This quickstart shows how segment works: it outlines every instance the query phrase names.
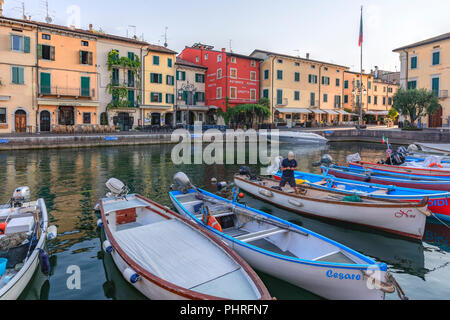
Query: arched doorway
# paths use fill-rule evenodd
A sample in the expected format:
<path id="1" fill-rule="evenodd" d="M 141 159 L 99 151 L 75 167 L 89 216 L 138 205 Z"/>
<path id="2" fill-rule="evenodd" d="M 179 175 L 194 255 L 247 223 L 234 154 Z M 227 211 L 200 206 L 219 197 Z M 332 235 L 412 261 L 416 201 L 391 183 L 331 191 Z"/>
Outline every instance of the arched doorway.
<path id="1" fill-rule="evenodd" d="M 49 111 L 48 111 L 45 110 L 40 112 L 40 132 L 50 132 L 51 128 L 51 116 Z"/>
<path id="2" fill-rule="evenodd" d="M 74 107 L 62 106 L 60 107 L 59 108 L 59 117 L 58 121 L 60 125 L 65 125 L 70 126 L 74 125 L 75 121 L 74 111 Z"/>
<path id="3" fill-rule="evenodd" d="M 15 132 L 22 133 L 26 132 L 27 121 L 26 117 L 27 118 L 26 112 L 22 110 L 17 110 L 15 113 Z"/>
<path id="4" fill-rule="evenodd" d="M 166 113 L 165 116 L 165 125 L 168 126 L 173 126 L 173 113 Z"/>
<path id="5" fill-rule="evenodd" d="M 429 116 L 429 121 L 428 121 L 430 129 L 431 128 L 437 128 L 442 127 L 442 107 L 440 106 L 435 112 L 434 114 L 430 115 Z"/>

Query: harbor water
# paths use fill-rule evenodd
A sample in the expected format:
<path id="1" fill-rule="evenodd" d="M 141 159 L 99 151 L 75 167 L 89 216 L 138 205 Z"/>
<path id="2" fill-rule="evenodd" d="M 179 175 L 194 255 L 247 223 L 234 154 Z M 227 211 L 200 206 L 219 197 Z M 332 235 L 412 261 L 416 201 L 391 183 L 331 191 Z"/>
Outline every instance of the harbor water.
<path id="1" fill-rule="evenodd" d="M 98 199 L 106 194 L 105 182 L 111 177 L 118 178 L 128 185 L 132 192 L 139 193 L 164 205 L 172 207 L 168 194 L 173 176 L 178 171 L 184 171 L 194 184 L 212 192 L 218 190 L 211 182 L 212 178 L 230 182 L 241 165 L 173 165 L 171 158 L 172 145 L 143 146 L 4 152 L 0 152 L 0 202 L 6 203 L 17 186 L 27 186 L 31 188 L 32 198 L 43 198 L 46 202 L 50 217 L 50 223 L 58 226 L 58 238 L 48 244 L 52 272 L 48 279 L 38 271 L 21 298 L 26 299 L 145 299 L 125 282 L 109 256 L 103 253 L 101 246 L 103 236 L 96 225 L 100 215 L 92 210 Z M 410 299 L 447 299 L 450 292 L 450 229 L 436 221 L 430 220 L 427 224 L 423 241 L 412 241 L 344 223 L 333 223 L 295 214 L 262 202 L 246 195 L 244 200 L 248 205 L 292 222 L 330 238 L 386 264 Z M 320 169 L 311 165 L 327 152 L 336 160 L 344 165 L 347 155 L 358 152 L 366 160 L 377 160 L 385 156 L 385 146 L 363 143 L 332 143 L 325 147 L 280 145 L 281 154 L 286 155 L 289 150 L 295 151 L 300 171 L 319 173 Z M 278 299 L 320 299 L 310 293 L 282 281 L 258 272 L 272 295 Z M 386 299 L 398 299 L 397 294 L 389 294 Z M 259 173 L 259 166 L 249 166 L 254 172 Z"/>

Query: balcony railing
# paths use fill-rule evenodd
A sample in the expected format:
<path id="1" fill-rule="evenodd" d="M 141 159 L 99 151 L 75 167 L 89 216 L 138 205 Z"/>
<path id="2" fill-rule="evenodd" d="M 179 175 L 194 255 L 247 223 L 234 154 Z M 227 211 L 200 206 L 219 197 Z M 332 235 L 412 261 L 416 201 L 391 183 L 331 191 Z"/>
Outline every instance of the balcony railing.
<path id="1" fill-rule="evenodd" d="M 127 81 L 119 82 L 121 81 L 112 81 L 111 85 L 114 87 L 125 87 L 129 89 L 137 89 L 135 81 L 131 82 Z"/>
<path id="2" fill-rule="evenodd" d="M 79 97 L 84 97 L 91 98 L 95 96 L 95 89 L 87 88 L 73 88 L 57 87 L 53 87 L 41 86 L 39 91 L 40 95 L 62 96 Z"/>
<path id="3" fill-rule="evenodd" d="M 287 106 L 288 104 L 288 100 L 287 98 L 283 98 L 281 99 L 277 99 L 276 105 L 279 106 Z"/>

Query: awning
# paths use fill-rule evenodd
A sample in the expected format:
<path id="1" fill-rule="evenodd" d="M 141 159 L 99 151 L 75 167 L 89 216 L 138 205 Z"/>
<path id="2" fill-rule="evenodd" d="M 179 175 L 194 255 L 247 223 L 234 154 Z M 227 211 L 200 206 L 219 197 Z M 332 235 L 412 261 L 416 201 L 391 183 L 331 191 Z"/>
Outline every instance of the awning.
<path id="1" fill-rule="evenodd" d="M 353 115 L 353 114 L 346 112 L 348 111 L 342 110 L 336 110 L 336 112 L 340 113 L 338 114 L 347 115 Z"/>
<path id="2" fill-rule="evenodd" d="M 292 114 L 300 113 L 304 113 L 308 114 L 312 112 L 311 111 L 307 109 L 297 108 L 278 108 L 277 111 L 281 113 L 294 113 Z"/>
<path id="3" fill-rule="evenodd" d="M 325 112 L 331 115 L 339 115 L 339 113 L 335 111 L 331 110 L 324 110 Z"/>
<path id="4" fill-rule="evenodd" d="M 316 114 L 325 114 L 327 113 L 319 109 L 308 109 L 311 111 Z"/>

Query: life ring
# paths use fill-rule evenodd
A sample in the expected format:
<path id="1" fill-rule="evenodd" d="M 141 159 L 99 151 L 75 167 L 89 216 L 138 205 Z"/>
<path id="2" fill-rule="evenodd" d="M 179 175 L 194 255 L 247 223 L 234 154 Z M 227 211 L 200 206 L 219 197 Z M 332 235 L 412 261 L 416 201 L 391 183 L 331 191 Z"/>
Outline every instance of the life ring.
<path id="1" fill-rule="evenodd" d="M 0 223 L 0 235 L 4 235 L 6 231 L 7 223 Z"/>
<path id="2" fill-rule="evenodd" d="M 429 168 L 437 167 L 442 168 L 444 167 L 440 164 L 438 163 L 433 163 L 429 165 Z"/>

